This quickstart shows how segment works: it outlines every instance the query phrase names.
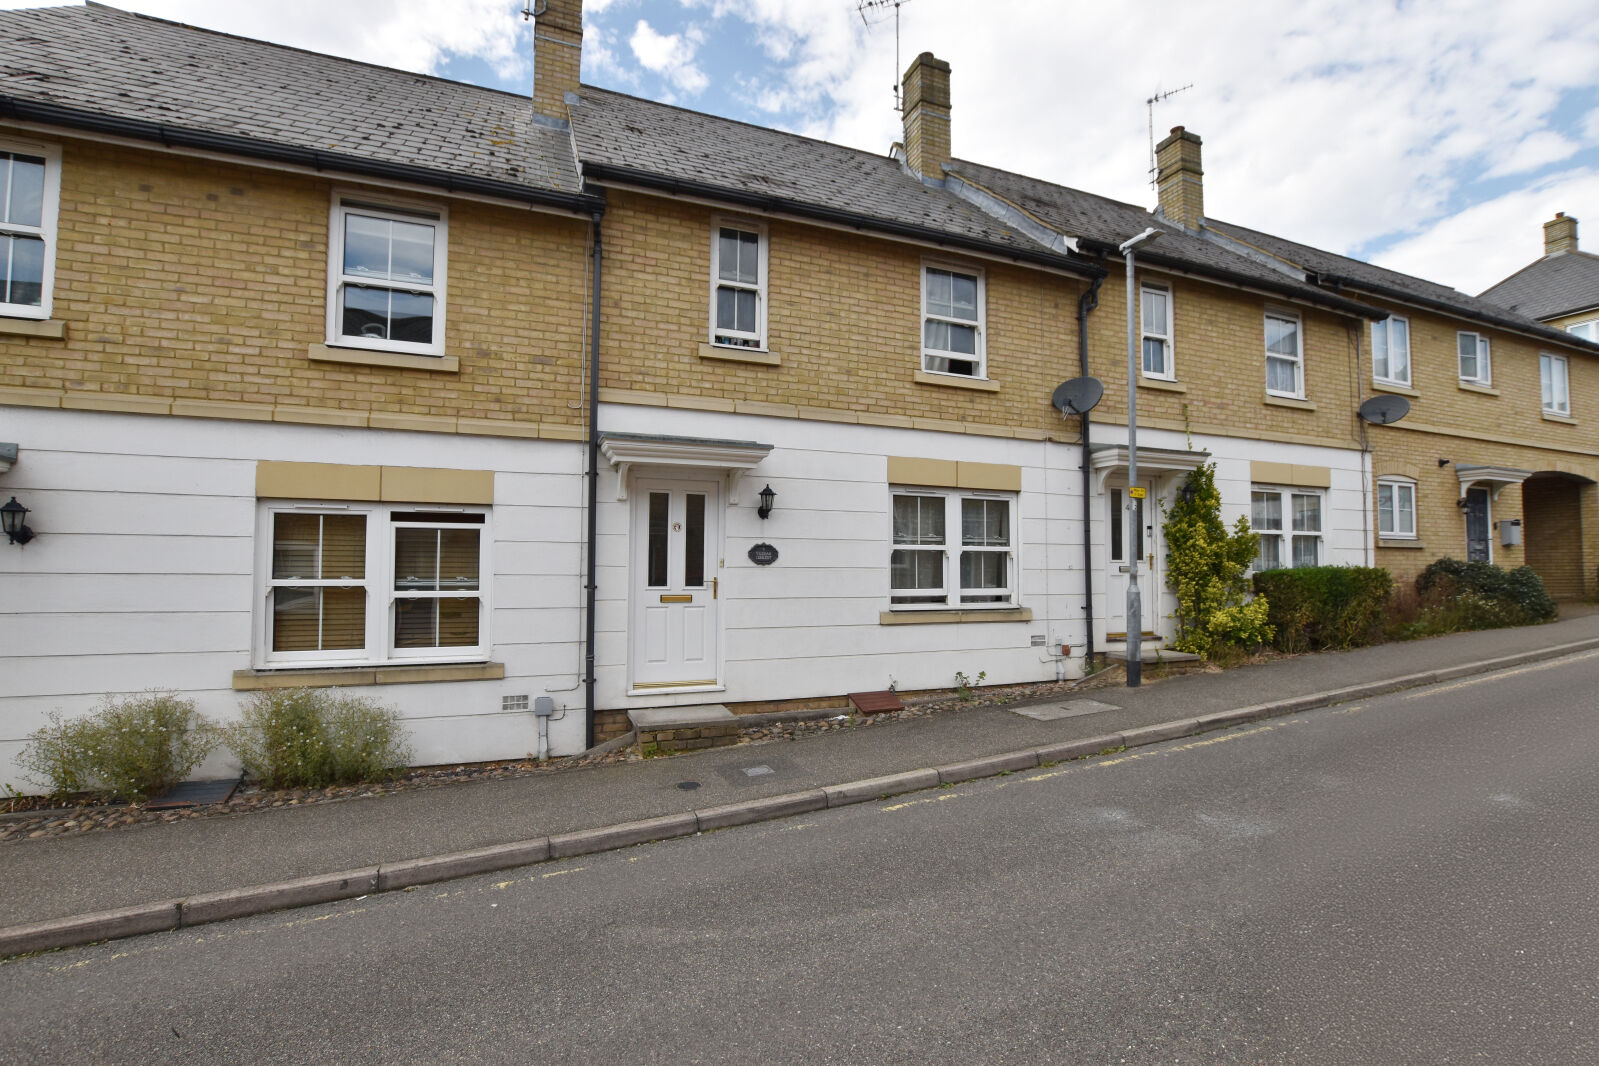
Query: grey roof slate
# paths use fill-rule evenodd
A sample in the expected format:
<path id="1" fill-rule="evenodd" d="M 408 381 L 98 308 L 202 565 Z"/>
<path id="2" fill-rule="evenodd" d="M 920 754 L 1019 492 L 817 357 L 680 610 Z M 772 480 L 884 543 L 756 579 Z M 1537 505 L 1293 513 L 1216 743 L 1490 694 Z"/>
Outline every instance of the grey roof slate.
<path id="1" fill-rule="evenodd" d="M 585 85 L 570 112 L 574 138 L 586 174 L 602 167 L 724 190 L 741 197 L 763 197 L 947 234 L 956 239 L 986 243 L 1032 255 L 1046 251 L 1043 246 L 940 187 L 927 185 L 890 157 L 642 99 Z"/>
<path id="2" fill-rule="evenodd" d="M 1187 231 L 1154 212 L 1138 206 L 965 160 L 955 160 L 950 169 L 959 177 L 985 189 L 1036 218 L 1054 230 L 1110 250 L 1153 225 L 1163 231 L 1160 238 L 1138 254 L 1143 260 L 1189 267 L 1202 272 L 1220 272 L 1241 281 L 1323 305 L 1331 304 L 1359 313 L 1353 301 L 1341 299 L 1305 281 L 1304 273 L 1261 258 L 1247 256 Z"/>
<path id="3" fill-rule="evenodd" d="M 1430 304 L 1464 316 L 1589 349 L 1599 349 L 1516 311 L 1440 284 L 1238 225 L 1206 218 L 1206 227 L 1221 235 L 1264 252 L 1324 278 L 1339 279 L 1353 289 L 1388 298 Z"/>
<path id="4" fill-rule="evenodd" d="M 1481 293 L 1480 298 L 1536 319 L 1557 318 L 1599 306 L 1599 256 L 1580 251 L 1568 251 L 1537 260 Z"/>
<path id="5" fill-rule="evenodd" d="M 211 31 L 96 5 L 0 11 L 0 96 L 112 116 L 480 178 L 552 192 L 574 194 L 581 190 L 568 131 L 534 123 L 531 98 Z"/>

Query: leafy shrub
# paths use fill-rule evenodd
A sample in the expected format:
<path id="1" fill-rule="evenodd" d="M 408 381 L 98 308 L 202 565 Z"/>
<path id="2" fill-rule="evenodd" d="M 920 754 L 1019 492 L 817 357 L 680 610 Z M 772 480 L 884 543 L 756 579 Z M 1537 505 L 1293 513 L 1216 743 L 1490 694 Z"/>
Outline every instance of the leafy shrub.
<path id="1" fill-rule="evenodd" d="M 1558 612 L 1557 606 L 1545 589 L 1541 579 L 1531 567 L 1523 566 L 1508 570 L 1486 562 L 1467 562 L 1445 557 L 1430 564 L 1416 580 L 1417 590 L 1424 596 L 1434 592 L 1447 597 L 1469 592 L 1484 599 L 1502 601 L 1508 605 L 1510 621 L 1499 624 L 1506 625 L 1534 623 L 1552 620 Z"/>
<path id="2" fill-rule="evenodd" d="M 241 720 L 225 728 L 225 740 L 247 771 L 266 788 L 317 787 L 385 778 L 408 765 L 412 757 L 398 713 L 369 699 L 322 689 L 297 688 L 257 692 L 243 706 Z"/>
<path id="3" fill-rule="evenodd" d="M 1162 531 L 1167 547 L 1166 580 L 1178 600 L 1176 618 L 1178 630 L 1173 647 L 1209 658 L 1224 646 L 1252 646 L 1272 638 L 1271 627 L 1265 620 L 1265 605 L 1245 604 L 1248 586 L 1245 576 L 1258 548 L 1258 535 L 1249 530 L 1247 519 L 1240 516 L 1231 534 L 1220 518 L 1220 492 L 1215 488 L 1215 464 L 1205 464 L 1189 472 L 1176 501 L 1167 509 Z"/>
<path id="4" fill-rule="evenodd" d="M 1349 566 L 1320 566 L 1258 572 L 1254 579 L 1255 591 L 1271 604 L 1268 617 L 1276 632 L 1276 647 L 1286 652 L 1362 646 L 1381 641 L 1393 591 L 1393 579 L 1386 569 Z"/>
<path id="5" fill-rule="evenodd" d="M 166 791 L 182 781 L 218 743 L 216 727 L 197 713 L 193 701 L 171 692 L 152 691 L 133 697 L 105 697 L 99 709 L 90 716 L 66 721 L 52 713 L 47 726 L 32 734 L 19 760 L 26 774 L 58 796 L 94 790 L 135 803 Z"/>

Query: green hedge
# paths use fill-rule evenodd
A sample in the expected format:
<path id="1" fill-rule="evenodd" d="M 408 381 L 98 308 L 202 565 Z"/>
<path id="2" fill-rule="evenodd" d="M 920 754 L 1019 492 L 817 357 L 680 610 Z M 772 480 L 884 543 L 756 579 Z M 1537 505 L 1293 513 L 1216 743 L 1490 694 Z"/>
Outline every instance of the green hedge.
<path id="1" fill-rule="evenodd" d="M 1497 625 L 1513 625 L 1549 621 L 1557 615 L 1557 604 L 1547 593 L 1538 574 L 1527 565 L 1508 570 L 1486 562 L 1469 562 L 1445 557 L 1430 564 L 1416 579 L 1417 590 L 1425 599 L 1446 600 L 1466 594 L 1473 598 L 1493 602 L 1498 609 L 1488 613 L 1486 620 L 1502 617 L 1509 620 L 1497 621 Z"/>
<path id="2" fill-rule="evenodd" d="M 1285 652 L 1361 646 L 1381 641 L 1393 587 L 1392 577 L 1386 569 L 1349 566 L 1326 566 L 1264 571 L 1254 574 L 1254 591 L 1270 603 L 1267 618 L 1276 631 L 1275 646 Z"/>

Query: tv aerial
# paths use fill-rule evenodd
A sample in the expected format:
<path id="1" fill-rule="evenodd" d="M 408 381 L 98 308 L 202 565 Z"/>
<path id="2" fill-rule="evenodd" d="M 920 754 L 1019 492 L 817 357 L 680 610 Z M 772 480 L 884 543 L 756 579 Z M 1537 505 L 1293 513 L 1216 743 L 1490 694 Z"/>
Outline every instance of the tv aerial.
<path id="1" fill-rule="evenodd" d="M 1149 174 L 1151 187 L 1155 188 L 1158 183 L 1158 177 L 1155 150 L 1153 115 L 1153 108 L 1155 104 L 1186 90 L 1195 87 L 1193 82 L 1178 88 L 1156 93 L 1145 100 L 1148 113 L 1149 159 Z"/>
<path id="2" fill-rule="evenodd" d="M 887 21 L 891 16 L 895 27 L 895 58 L 893 92 L 895 103 L 893 108 L 897 111 L 902 111 L 900 76 L 902 72 L 900 61 L 900 7 L 910 0 L 856 0 L 857 11 L 868 30 L 874 25 Z"/>

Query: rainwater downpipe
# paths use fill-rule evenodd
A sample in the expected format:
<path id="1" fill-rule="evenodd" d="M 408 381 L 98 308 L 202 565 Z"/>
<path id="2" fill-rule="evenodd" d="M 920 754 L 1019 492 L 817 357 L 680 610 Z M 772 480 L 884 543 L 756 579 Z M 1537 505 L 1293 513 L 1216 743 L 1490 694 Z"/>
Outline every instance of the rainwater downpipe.
<path id="1" fill-rule="evenodd" d="M 599 429 L 597 423 L 599 408 L 600 317 L 603 261 L 601 227 L 603 212 L 596 209 L 592 215 L 592 283 L 590 329 L 589 389 L 587 480 L 587 549 L 585 593 L 584 691 L 585 707 L 585 750 L 595 746 L 595 653 L 597 582 L 597 528 Z"/>
<path id="2" fill-rule="evenodd" d="M 1090 465 L 1090 439 L 1091 413 L 1085 410 L 1080 416 L 1080 438 L 1083 512 L 1084 578 L 1084 607 L 1086 623 L 1085 668 L 1092 664 L 1095 654 L 1093 595 L 1093 554 L 1091 533 L 1092 511 L 1092 475 Z M 1089 313 L 1097 308 L 1099 291 L 1105 275 L 1093 277 L 1087 290 L 1080 295 L 1078 303 L 1077 326 L 1079 345 L 1079 376 L 1088 377 L 1090 373 L 1087 322 Z"/>

